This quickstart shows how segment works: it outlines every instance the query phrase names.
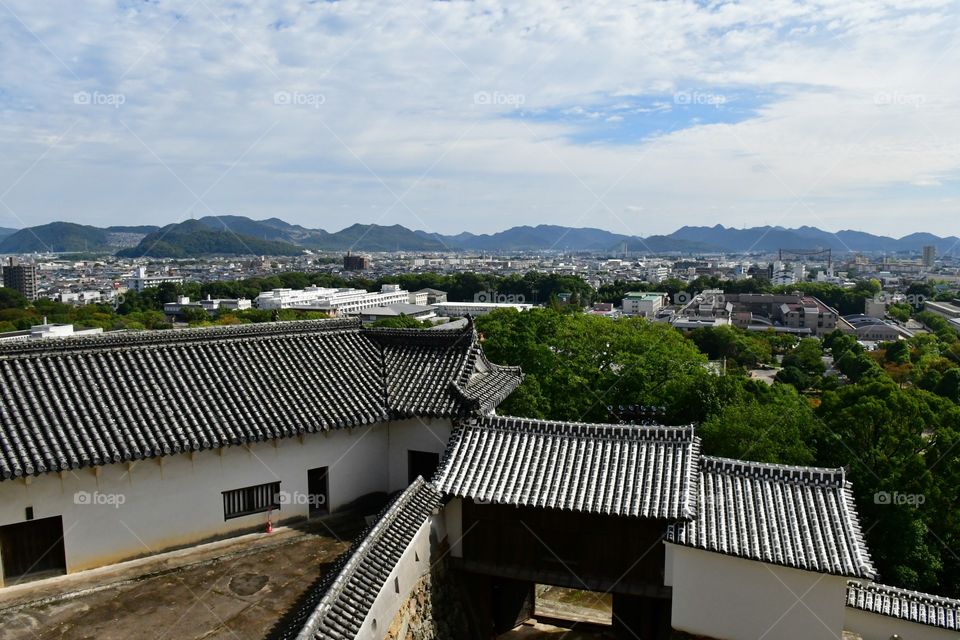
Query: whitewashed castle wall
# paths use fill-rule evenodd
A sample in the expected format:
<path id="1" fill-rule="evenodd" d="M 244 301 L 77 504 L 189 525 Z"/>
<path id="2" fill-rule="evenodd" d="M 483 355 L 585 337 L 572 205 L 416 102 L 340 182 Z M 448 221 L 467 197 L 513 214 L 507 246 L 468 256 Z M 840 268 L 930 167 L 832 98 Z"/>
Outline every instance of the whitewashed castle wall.
<path id="1" fill-rule="evenodd" d="M 798 570 L 686 547 L 668 544 L 668 560 L 672 565 L 665 574 L 672 586 L 672 624 L 674 629 L 692 634 L 727 640 L 756 640 L 761 637 L 781 640 L 840 640 L 844 624 L 846 579 L 842 577 Z"/>
<path id="2" fill-rule="evenodd" d="M 258 484 L 280 481 L 282 493 L 293 496 L 307 496 L 307 469 L 328 466 L 330 506 L 332 511 L 368 493 L 395 490 L 406 486 L 406 447 L 442 451 L 438 440 L 416 419 L 376 425 L 234 447 L 121 464 L 0 482 L 0 526 L 24 521 L 26 507 L 33 507 L 35 519 L 58 515 L 63 517 L 64 541 L 68 573 L 94 567 L 267 525 L 266 512 L 224 520 L 222 492 Z M 304 499 L 273 512 L 273 522 L 306 516 L 310 507 Z M 79 504 L 75 497 L 80 491 L 92 496 L 95 492 L 111 504 Z M 435 420 L 429 427 L 442 439 L 449 437 L 450 421 Z"/>

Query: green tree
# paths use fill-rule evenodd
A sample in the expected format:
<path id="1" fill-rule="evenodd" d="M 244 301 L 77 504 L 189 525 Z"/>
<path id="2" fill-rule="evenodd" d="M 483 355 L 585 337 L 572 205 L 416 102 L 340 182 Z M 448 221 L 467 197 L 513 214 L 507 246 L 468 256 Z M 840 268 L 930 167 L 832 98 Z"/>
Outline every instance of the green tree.
<path id="1" fill-rule="evenodd" d="M 810 465 L 815 459 L 815 443 L 821 425 L 807 401 L 792 386 L 776 384 L 764 393 L 729 404 L 703 422 L 698 431 L 703 443 L 704 452 L 713 455 L 764 462 L 800 465 Z"/>
<path id="2" fill-rule="evenodd" d="M 21 309 L 25 308 L 29 305 L 29 301 L 17 290 L 4 287 L 0 287 L 0 309 L 12 309 L 10 308 Z"/>

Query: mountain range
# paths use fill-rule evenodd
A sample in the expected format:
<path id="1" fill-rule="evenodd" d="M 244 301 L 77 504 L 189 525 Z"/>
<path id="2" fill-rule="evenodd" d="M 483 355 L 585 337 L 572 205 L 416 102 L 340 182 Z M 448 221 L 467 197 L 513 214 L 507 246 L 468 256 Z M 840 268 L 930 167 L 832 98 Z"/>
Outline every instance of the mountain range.
<path id="1" fill-rule="evenodd" d="M 243 216 L 227 215 L 201 218 L 163 226 L 113 226 L 103 228 L 60 221 L 19 230 L 0 229 L 0 253 L 94 252 L 111 253 L 126 257 L 154 257 L 187 258 L 210 255 L 297 255 L 306 250 L 377 252 L 402 251 L 460 251 L 481 252 L 556 251 L 670 253 L 770 253 L 778 250 L 807 251 L 830 249 L 839 253 L 856 252 L 873 253 L 920 252 L 924 246 L 936 246 L 938 255 L 960 255 L 960 237 L 941 237 L 928 233 L 914 233 L 898 239 L 849 229 L 833 233 L 809 226 L 791 228 L 765 226 L 740 229 L 721 226 L 685 226 L 670 234 L 641 237 L 592 228 L 576 228 L 554 225 L 518 226 L 492 234 L 463 233 L 446 235 L 411 229 L 398 225 L 355 224 L 336 232 L 293 225 L 275 217 L 257 221 Z"/>

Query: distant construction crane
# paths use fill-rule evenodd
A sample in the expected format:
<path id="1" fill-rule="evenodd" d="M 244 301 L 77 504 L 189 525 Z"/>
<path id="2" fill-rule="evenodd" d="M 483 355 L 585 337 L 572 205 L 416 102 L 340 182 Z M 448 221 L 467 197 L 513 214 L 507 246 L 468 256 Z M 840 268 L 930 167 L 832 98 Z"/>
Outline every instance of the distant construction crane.
<path id="1" fill-rule="evenodd" d="M 779 248 L 779 261 L 783 263 L 784 255 L 798 257 L 809 257 L 826 255 L 827 259 L 827 265 L 829 271 L 832 267 L 832 249 L 828 248 L 823 250 L 811 250 L 807 251 L 801 250 L 794 250 Z"/>

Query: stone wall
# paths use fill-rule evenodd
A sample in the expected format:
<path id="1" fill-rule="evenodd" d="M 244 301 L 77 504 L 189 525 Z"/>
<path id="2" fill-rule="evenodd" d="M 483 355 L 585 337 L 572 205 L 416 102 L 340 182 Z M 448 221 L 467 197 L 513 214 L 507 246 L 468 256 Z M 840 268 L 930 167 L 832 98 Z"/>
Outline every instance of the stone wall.
<path id="1" fill-rule="evenodd" d="M 442 559 L 434 563 L 429 574 L 425 575 L 418 583 L 391 623 L 385 636 L 386 640 L 466 640 L 479 637 L 476 630 L 471 628 L 466 616 L 464 604 L 454 573 L 450 570 L 447 561 Z M 445 549 L 441 549 L 439 553 L 445 553 Z"/>

